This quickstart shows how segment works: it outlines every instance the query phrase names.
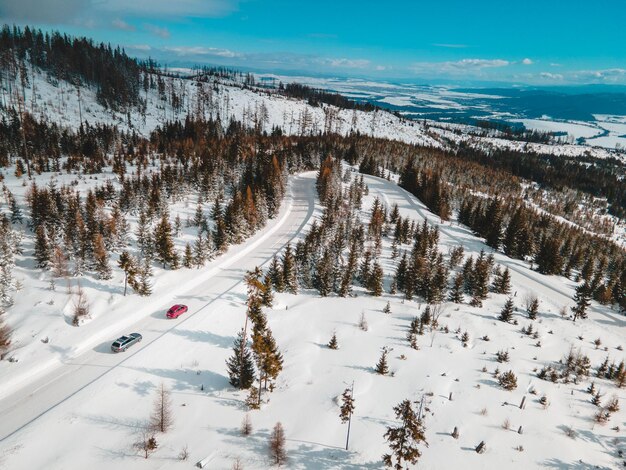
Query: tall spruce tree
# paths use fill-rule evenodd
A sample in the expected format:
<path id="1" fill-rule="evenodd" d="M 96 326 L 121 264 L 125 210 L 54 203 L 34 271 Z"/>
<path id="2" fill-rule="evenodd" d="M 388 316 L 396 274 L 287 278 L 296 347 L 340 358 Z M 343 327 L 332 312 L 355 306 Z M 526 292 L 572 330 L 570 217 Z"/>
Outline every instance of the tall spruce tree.
<path id="1" fill-rule="evenodd" d="M 398 426 L 389 426 L 383 436 L 388 442 L 392 453 L 383 455 L 383 462 L 386 466 L 398 470 L 402 470 L 410 464 L 415 465 L 418 461 L 422 454 L 417 446 L 421 443 L 427 444 L 425 434 L 425 429 L 421 420 L 416 414 L 412 407 L 411 401 L 407 399 L 403 401 L 394 408 L 395 416 L 400 422 Z"/>
<path id="2" fill-rule="evenodd" d="M 587 310 L 591 303 L 591 297 L 592 297 L 590 285 L 587 281 L 585 281 L 578 286 L 577 285 L 576 291 L 574 296 L 575 306 L 571 307 L 573 314 L 573 321 L 575 322 L 578 318 L 585 319 L 587 318 Z"/>
<path id="3" fill-rule="evenodd" d="M 248 345 L 242 328 L 233 342 L 233 355 L 226 361 L 229 377 L 229 381 L 231 385 L 239 389 L 248 389 L 253 385 L 255 378 L 255 369 L 252 354 Z"/>
<path id="4" fill-rule="evenodd" d="M 288 243 L 285 249 L 282 259 L 282 266 L 283 282 L 285 287 L 285 291 L 289 293 L 296 294 L 298 289 L 297 275 L 296 268 L 296 264 L 293 252 L 290 243 Z"/>
<path id="5" fill-rule="evenodd" d="M 509 297 L 505 303 L 505 304 L 498 317 L 499 320 L 507 323 L 511 321 L 514 308 L 514 304 L 512 298 Z"/>

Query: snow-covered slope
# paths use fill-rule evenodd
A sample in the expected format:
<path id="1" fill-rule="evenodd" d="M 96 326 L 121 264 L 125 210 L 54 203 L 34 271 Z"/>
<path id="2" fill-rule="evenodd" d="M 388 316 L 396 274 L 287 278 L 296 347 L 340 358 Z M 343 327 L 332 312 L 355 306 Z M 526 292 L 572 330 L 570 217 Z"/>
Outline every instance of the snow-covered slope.
<path id="1" fill-rule="evenodd" d="M 287 134 L 316 134 L 320 132 L 334 132 L 345 135 L 354 132 L 429 146 L 440 146 L 439 142 L 425 133 L 421 124 L 397 117 L 385 111 L 369 112 L 347 110 L 328 105 L 318 107 L 309 105 L 306 101 L 288 98 L 271 91 L 247 89 L 226 80 L 214 80 L 200 82 L 192 79 L 165 77 L 166 90 L 174 92 L 181 97 L 182 105 L 177 109 L 172 107 L 168 100 L 162 100 L 157 90 L 151 89 L 141 96 L 148 102 L 144 112 L 136 109 L 129 112 L 116 112 L 105 108 L 97 102 L 95 90 L 85 86 L 78 88 L 62 80 L 48 80 L 45 74 L 36 71 L 35 78 L 25 89 L 25 109 L 37 117 L 66 126 L 77 128 L 81 122 L 114 124 L 123 129 L 134 130 L 146 137 L 157 126 L 167 121 L 184 120 L 187 115 L 201 115 L 205 117 L 220 118 L 226 126 L 232 118 L 252 127 L 257 122 L 260 130 L 270 132 L 274 126 L 281 127 Z M 201 95 L 207 98 L 202 101 Z"/>
<path id="2" fill-rule="evenodd" d="M 129 112 L 117 112 L 105 108 L 97 102 L 95 90 L 85 86 L 77 87 L 62 80 L 49 80 L 44 73 L 35 71 L 35 78 L 24 88 L 25 96 L 24 103 L 25 109 L 34 115 L 62 125 L 77 128 L 81 122 L 112 124 L 147 136 L 157 126 L 169 120 L 182 120 L 188 115 L 202 115 L 215 118 L 219 116 L 225 126 L 233 118 L 241 121 L 251 127 L 257 124 L 261 130 L 270 132 L 273 127 L 280 127 L 286 134 L 316 134 L 320 132 L 334 132 L 344 135 L 353 132 L 415 144 L 438 147 L 461 143 L 488 151 L 495 148 L 576 157 L 580 156 L 626 158 L 625 154 L 598 147 L 560 143 L 552 145 L 510 140 L 494 137 L 480 137 L 467 130 L 479 131 L 464 125 L 426 121 L 415 121 L 402 118 L 382 110 L 371 112 L 347 110 L 328 105 L 312 106 L 305 101 L 282 96 L 270 89 L 250 89 L 226 80 L 210 77 L 209 81 L 199 82 L 190 78 L 164 77 L 167 93 L 174 91 L 181 99 L 182 105 L 177 108 L 172 107 L 169 100 L 163 100 L 156 89 L 151 89 L 141 96 L 148 102 L 144 110 L 133 110 Z M 199 96 L 209 97 L 204 104 Z"/>
<path id="3" fill-rule="evenodd" d="M 246 411 L 243 401 L 246 396 L 228 385 L 224 361 L 231 353 L 232 340 L 244 322 L 245 292 L 243 269 L 268 261 L 315 211 L 311 189 L 299 191 L 292 204 L 286 204 L 278 220 L 291 221 L 273 233 L 271 226 L 251 252 L 221 271 L 219 280 L 207 278 L 208 270 L 188 273 L 200 280 L 189 292 L 181 278 L 169 280 L 170 294 L 190 306 L 190 315 L 170 323 L 162 318 L 164 305 L 150 304 L 148 316 L 126 329 L 141 330 L 147 340 L 124 356 L 112 356 L 103 337 L 92 348 L 72 359 L 73 347 L 52 337 L 51 344 L 40 346 L 68 352 L 64 366 L 84 370 L 77 377 L 91 377 L 85 385 L 65 377 L 52 381 L 51 390 L 59 390 L 58 404 L 36 388 L 2 403 L 9 423 L 26 422 L 25 426 L 0 441 L 0 466 L 14 470 L 43 467 L 54 469 L 77 468 L 186 468 L 198 461 L 207 462 L 207 468 L 229 469 L 238 458 L 245 469 L 268 469 L 267 442 L 272 427 L 279 420 L 286 430 L 289 469 L 347 469 L 382 468 L 381 455 L 388 450 L 383 438 L 386 426 L 395 423 L 391 408 L 406 398 L 424 403 L 427 441 L 418 468 L 617 468 L 621 463 L 617 452 L 624 447 L 623 424 L 626 417 L 623 409 L 613 414 L 609 424 L 597 425 L 592 419 L 598 408 L 591 404 L 586 388 L 593 379 L 605 402 L 615 394 L 623 405 L 626 394 L 612 383 L 596 378 L 577 383 L 556 384 L 536 378 L 538 369 L 561 360 L 571 348 L 589 356 L 595 368 L 607 355 L 618 362 L 623 358 L 626 321 L 608 308 L 593 304 L 589 319 L 573 323 L 558 316 L 559 308 L 571 305 L 574 283 L 564 278 L 542 276 L 520 262 L 495 253 L 496 261 L 511 270 L 514 301 L 519 308 L 527 291 L 538 295 L 541 302 L 536 339 L 519 333 L 530 321 L 520 312 L 513 314 L 518 326 L 495 320 L 505 296 L 493 295 L 480 309 L 446 302 L 439 323 L 450 331 L 434 330 L 418 337 L 419 351 L 410 348 L 405 336 L 411 319 L 425 307 L 395 294 L 374 298 L 357 289 L 356 298 L 321 298 L 315 293 L 279 294 L 272 309 L 267 310 L 269 322 L 285 359 L 285 367 L 268 404 L 250 414 L 253 430 L 249 437 L 240 436 L 239 428 Z M 440 229 L 440 251 L 462 244 L 469 255 L 488 247 L 465 228 L 454 223 L 441 224 L 418 200 L 387 180 L 366 176 L 370 192 L 364 203 L 364 219 L 375 197 L 390 205 L 398 203 L 402 215 L 420 222 L 425 218 Z M 162 382 L 172 391 L 174 426 L 169 432 L 156 436 L 160 447 L 147 461 L 132 448 L 143 422 L 150 414 L 156 390 Z M 354 382 L 356 405 L 348 451 L 344 450 L 346 426 L 339 421 L 338 396 Z M 499 387 L 492 374 L 497 367 L 517 373 L 518 389 L 508 392 Z M 380 376 L 373 371 L 383 346 L 392 349 L 389 358 L 392 376 Z M 385 241 L 382 258 L 388 287 L 391 273 L 389 240 Z M 16 410 L 40 409 L 43 413 L 30 423 L 27 411 L 9 414 L 6 407 L 16 404 Z M 494 359 L 498 350 L 509 350 L 511 362 L 500 364 Z M 117 311 L 136 308 L 132 300 L 116 299 Z M 325 346 L 335 330 L 341 347 L 335 352 Z M 370 328 L 365 332 L 356 325 L 364 313 Z M 473 447 L 485 440 L 488 451 L 477 455 Z M 187 445 L 190 461 L 178 461 L 179 452 Z M 470 338 L 465 348 L 459 338 L 466 330 Z M 381 312 L 389 301 L 391 314 Z M 459 439 L 449 436 L 457 426 Z M 299 206 L 297 218 L 288 212 Z M 538 402 L 545 394 L 547 406 Z M 525 396 L 525 408 L 518 407 Z"/>

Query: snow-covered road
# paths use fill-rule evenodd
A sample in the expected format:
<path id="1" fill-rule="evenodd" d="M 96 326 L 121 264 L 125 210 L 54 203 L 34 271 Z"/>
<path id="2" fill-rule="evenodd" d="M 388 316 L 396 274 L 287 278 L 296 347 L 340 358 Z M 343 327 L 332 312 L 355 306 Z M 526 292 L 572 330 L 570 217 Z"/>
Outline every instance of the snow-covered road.
<path id="1" fill-rule="evenodd" d="M 31 424 L 62 403 L 66 403 L 79 393 L 98 389 L 100 380 L 105 376 L 114 374 L 137 356 L 161 352 L 167 343 L 164 338 L 183 332 L 187 323 L 208 322 L 220 315 L 217 302 L 240 296 L 244 298 L 245 289 L 242 280 L 246 271 L 267 262 L 292 239 L 302 232 L 314 215 L 315 205 L 315 173 L 311 172 L 291 178 L 288 195 L 278 216 L 261 231 L 242 245 L 235 246 L 205 269 L 198 272 L 198 278 L 191 288 L 187 285 L 172 286 L 170 298 L 175 302 L 189 305 L 189 312 L 176 320 L 166 320 L 164 315 L 170 303 L 158 304 L 148 299 L 150 313 L 131 325 L 108 325 L 106 331 L 116 331 L 105 342 L 99 341 L 99 335 L 91 340 L 87 337 L 79 350 L 86 350 L 73 357 L 68 357 L 60 363 L 52 362 L 47 370 L 24 377 L 16 384 L 4 383 L 0 395 L 5 395 L 0 402 L 0 443 L 24 430 Z M 132 331 L 141 332 L 144 340 L 124 353 L 112 354 L 109 344 L 118 336 Z"/>

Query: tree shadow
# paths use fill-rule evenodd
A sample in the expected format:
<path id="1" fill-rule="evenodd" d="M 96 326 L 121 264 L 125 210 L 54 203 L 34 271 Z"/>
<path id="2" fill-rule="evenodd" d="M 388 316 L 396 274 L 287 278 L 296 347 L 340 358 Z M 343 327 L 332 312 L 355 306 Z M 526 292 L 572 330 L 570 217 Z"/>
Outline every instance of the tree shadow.
<path id="1" fill-rule="evenodd" d="M 135 367 L 130 368 L 132 369 L 163 378 L 175 380 L 172 390 L 176 392 L 183 392 L 196 391 L 200 394 L 202 387 L 205 392 L 211 392 L 219 390 L 223 390 L 229 387 L 228 379 L 223 375 L 207 370 L 198 371 L 194 369 L 185 368 L 183 369 L 166 369 Z"/>
<path id="2" fill-rule="evenodd" d="M 185 338 L 194 342 L 208 343 L 225 349 L 229 349 L 233 346 L 234 337 L 217 335 L 208 331 L 182 330 L 177 328 L 170 331 L 171 333 Z"/>
<path id="3" fill-rule="evenodd" d="M 611 470 L 611 468 L 609 467 L 586 463 L 580 460 L 576 462 L 566 462 L 560 459 L 556 458 L 550 458 L 541 463 L 541 466 L 548 468 L 553 468 L 561 470 Z"/>

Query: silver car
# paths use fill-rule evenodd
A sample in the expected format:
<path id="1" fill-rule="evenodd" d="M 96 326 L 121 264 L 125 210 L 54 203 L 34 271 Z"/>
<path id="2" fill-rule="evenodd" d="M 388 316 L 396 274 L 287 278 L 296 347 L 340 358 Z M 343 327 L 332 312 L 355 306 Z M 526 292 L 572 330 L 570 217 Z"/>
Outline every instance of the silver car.
<path id="1" fill-rule="evenodd" d="M 142 335 L 138 333 L 131 333 L 131 334 L 123 336 L 119 338 L 113 342 L 111 348 L 113 352 L 121 352 L 126 351 L 128 347 L 132 345 L 141 341 L 142 339 Z"/>

